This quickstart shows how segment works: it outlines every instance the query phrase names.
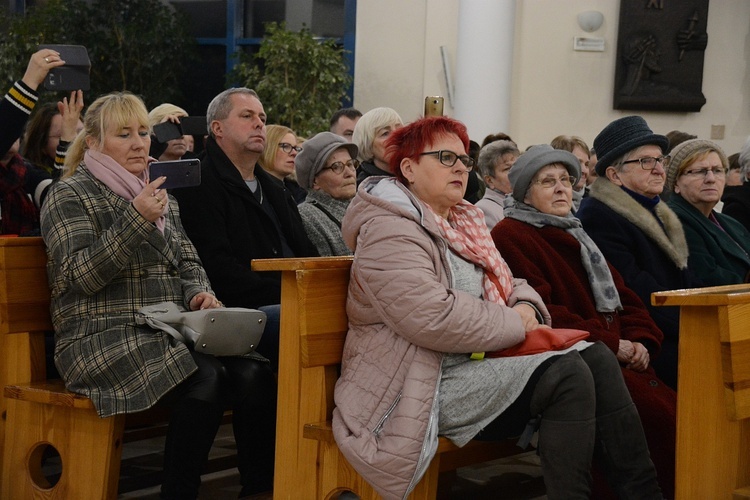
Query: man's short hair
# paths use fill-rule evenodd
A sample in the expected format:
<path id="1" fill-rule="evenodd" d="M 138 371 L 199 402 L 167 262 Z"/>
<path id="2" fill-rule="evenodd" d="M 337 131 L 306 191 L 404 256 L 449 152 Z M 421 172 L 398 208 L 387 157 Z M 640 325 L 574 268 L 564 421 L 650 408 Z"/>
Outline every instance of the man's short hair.
<path id="1" fill-rule="evenodd" d="M 215 120 L 224 120 L 229 114 L 232 107 L 230 97 L 235 94 L 245 94 L 253 96 L 260 101 L 258 94 L 254 90 L 244 87 L 238 87 L 225 90 L 214 97 L 208 106 L 206 114 L 207 126 L 210 137 L 215 137 L 210 124 Z"/>
<path id="2" fill-rule="evenodd" d="M 332 130 L 342 116 L 346 117 L 352 120 L 355 120 L 363 115 L 358 109 L 351 107 L 338 109 L 331 117 L 330 122 L 330 126 Z"/>

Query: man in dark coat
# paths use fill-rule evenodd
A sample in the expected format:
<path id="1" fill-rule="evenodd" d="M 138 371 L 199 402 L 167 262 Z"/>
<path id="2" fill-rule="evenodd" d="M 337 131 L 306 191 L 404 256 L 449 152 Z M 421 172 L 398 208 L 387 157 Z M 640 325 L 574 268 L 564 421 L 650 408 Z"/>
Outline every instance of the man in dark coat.
<path id="1" fill-rule="evenodd" d="M 172 193 L 178 200 L 185 230 L 197 249 L 216 294 L 227 306 L 258 308 L 268 313 L 268 323 L 259 350 L 275 363 L 278 358 L 278 338 L 271 338 L 278 330 L 278 306 L 280 299 L 280 273 L 251 271 L 252 259 L 318 256 L 317 250 L 306 235 L 302 221 L 295 205 L 289 201 L 282 188 L 256 165 L 266 143 L 265 121 L 266 117 L 262 104 L 255 92 L 246 88 L 232 88 L 217 95 L 208 106 L 207 117 L 209 136 L 202 161 L 201 184 L 196 187 L 177 189 Z"/>
<path id="2" fill-rule="evenodd" d="M 641 116 L 628 116 L 611 122 L 595 139 L 594 148 L 599 156 L 595 169 L 599 178 L 592 184 L 589 197 L 584 199 L 576 215 L 607 260 L 622 276 L 625 282 L 641 299 L 664 336 L 661 355 L 654 361 L 654 368 L 661 379 L 673 388 L 677 386 L 677 352 L 679 328 L 679 307 L 651 307 L 651 292 L 700 286 L 687 270 L 688 250 L 682 225 L 676 215 L 659 197 L 664 185 L 669 157 L 664 157 L 669 142 L 665 136 L 654 134 Z"/>

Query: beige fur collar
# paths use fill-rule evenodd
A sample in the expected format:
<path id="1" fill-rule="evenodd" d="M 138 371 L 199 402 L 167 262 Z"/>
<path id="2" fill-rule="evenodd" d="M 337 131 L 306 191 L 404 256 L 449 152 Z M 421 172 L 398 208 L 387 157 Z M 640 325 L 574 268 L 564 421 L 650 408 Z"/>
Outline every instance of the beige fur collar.
<path id="1" fill-rule="evenodd" d="M 681 222 L 675 213 L 663 201 L 657 204 L 655 210 L 657 216 L 661 221 L 664 228 L 655 220 L 651 213 L 621 188 L 605 178 L 599 178 L 592 184 L 589 194 L 638 227 L 665 252 L 678 268 L 683 269 L 687 268 L 688 248 Z"/>

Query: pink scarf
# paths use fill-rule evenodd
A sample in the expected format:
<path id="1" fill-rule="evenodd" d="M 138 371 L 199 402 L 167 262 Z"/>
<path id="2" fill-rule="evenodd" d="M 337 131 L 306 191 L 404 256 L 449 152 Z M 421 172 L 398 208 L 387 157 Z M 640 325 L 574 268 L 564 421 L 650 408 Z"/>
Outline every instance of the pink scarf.
<path id="1" fill-rule="evenodd" d="M 511 295 L 513 288 L 513 276 L 508 266 L 495 246 L 485 222 L 483 211 L 463 199 L 459 204 L 452 207 L 447 220 L 430 210 L 450 248 L 459 255 L 483 269 L 483 299 L 506 306 L 507 298 Z"/>
<path id="2" fill-rule="evenodd" d="M 98 151 L 92 150 L 87 150 L 84 155 L 84 163 L 87 168 L 96 178 L 107 186 L 116 194 L 130 202 L 143 190 L 149 181 L 148 175 L 146 169 L 137 176 L 128 171 L 113 159 L 109 156 Z M 165 220 L 165 216 L 168 210 L 168 204 L 162 212 L 162 216 L 157 219 L 155 223 L 157 228 L 164 234 Z"/>

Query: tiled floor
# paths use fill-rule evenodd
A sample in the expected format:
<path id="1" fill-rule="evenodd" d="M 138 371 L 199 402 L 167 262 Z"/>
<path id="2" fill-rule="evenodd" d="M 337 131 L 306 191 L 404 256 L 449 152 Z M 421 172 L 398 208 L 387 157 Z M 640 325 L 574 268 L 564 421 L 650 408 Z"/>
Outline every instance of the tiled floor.
<path id="1" fill-rule="evenodd" d="M 537 500 L 546 499 L 538 458 L 533 451 L 507 459 L 503 459 L 459 470 L 450 495 L 450 500 L 480 500 L 501 498 L 505 500 Z M 163 437 L 149 440 L 125 444 L 123 451 L 119 499 L 158 500 L 163 441 Z M 237 470 L 231 466 L 235 452 L 231 425 L 223 425 L 215 441 L 210 458 L 210 469 L 223 469 L 203 475 L 200 498 L 206 500 L 227 500 L 236 498 L 240 489 Z M 258 496 L 253 500 L 270 500 L 270 496 Z"/>

